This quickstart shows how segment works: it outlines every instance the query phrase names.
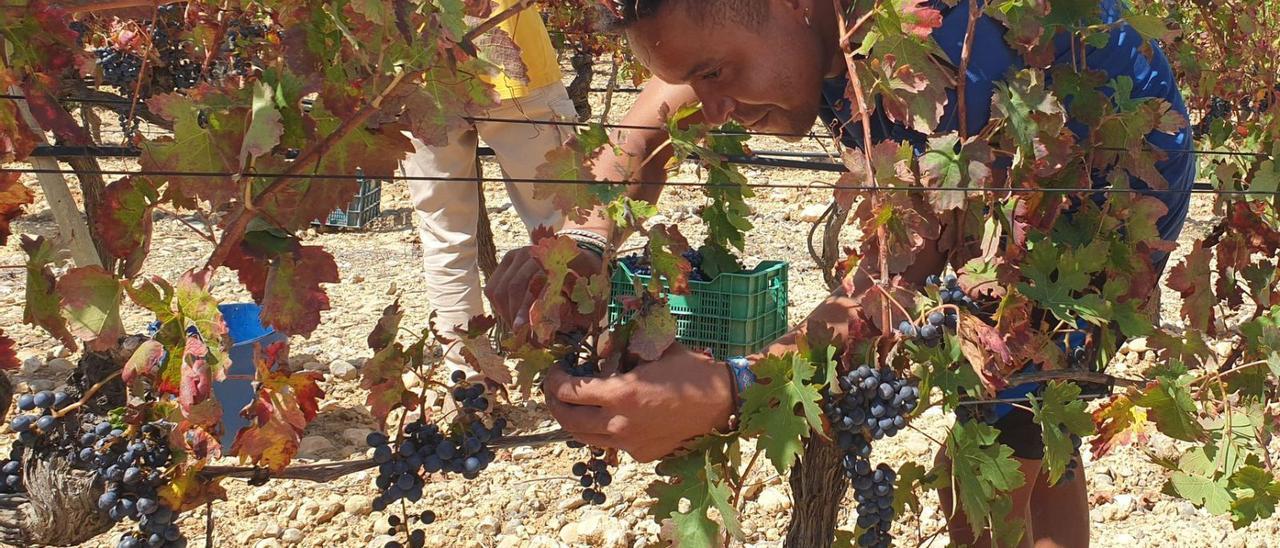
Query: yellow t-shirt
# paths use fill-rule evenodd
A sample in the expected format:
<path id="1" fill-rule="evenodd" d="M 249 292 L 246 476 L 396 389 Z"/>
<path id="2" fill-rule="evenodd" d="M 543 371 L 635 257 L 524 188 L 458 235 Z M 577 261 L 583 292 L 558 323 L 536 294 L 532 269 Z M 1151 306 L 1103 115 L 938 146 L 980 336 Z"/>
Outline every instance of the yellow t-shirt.
<path id="1" fill-rule="evenodd" d="M 506 33 L 519 49 L 519 56 L 523 64 L 523 74 L 520 74 L 521 64 L 511 59 L 504 61 L 504 56 L 515 56 L 507 40 L 495 38 L 496 33 L 490 32 L 476 41 L 482 57 L 502 68 L 497 76 L 481 78 L 494 86 L 502 100 L 527 96 L 532 91 L 560 80 L 560 72 L 557 57 L 537 7 L 530 7 L 499 23 L 496 28 Z M 520 0 L 498 0 L 491 14 L 496 15 L 517 4 Z"/>

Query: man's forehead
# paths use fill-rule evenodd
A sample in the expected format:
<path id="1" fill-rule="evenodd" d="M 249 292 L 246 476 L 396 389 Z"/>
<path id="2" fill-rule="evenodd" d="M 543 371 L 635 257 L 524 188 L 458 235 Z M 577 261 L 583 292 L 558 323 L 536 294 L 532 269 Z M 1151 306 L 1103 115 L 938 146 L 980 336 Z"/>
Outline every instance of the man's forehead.
<path id="1" fill-rule="evenodd" d="M 630 40 L 633 45 L 633 51 L 640 62 L 650 69 L 654 74 L 664 81 L 674 84 L 681 84 L 690 82 L 700 74 L 714 68 L 715 61 L 714 52 L 708 50 L 715 45 L 694 43 L 700 40 L 696 37 L 687 35 L 682 37 L 677 34 L 668 32 L 652 33 L 632 33 Z"/>

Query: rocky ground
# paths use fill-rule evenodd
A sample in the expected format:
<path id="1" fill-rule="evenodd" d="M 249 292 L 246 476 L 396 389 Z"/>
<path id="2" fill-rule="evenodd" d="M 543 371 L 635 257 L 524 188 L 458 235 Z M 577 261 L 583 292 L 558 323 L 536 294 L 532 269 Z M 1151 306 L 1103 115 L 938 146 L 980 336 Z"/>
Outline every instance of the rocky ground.
<path id="1" fill-rule="evenodd" d="M 565 546 L 638 547 L 658 545 L 661 530 L 647 514 L 654 501 L 644 490 L 656 478 L 652 466 L 623 459 L 602 507 L 583 507 L 570 466 L 583 452 L 556 445 L 500 450 L 498 460 L 476 481 L 433 479 L 425 500 L 411 510 L 434 509 L 440 520 L 427 528 L 427 546 L 524 547 Z M 337 257 L 343 282 L 328 287 L 333 306 L 311 338 L 292 340 L 294 361 L 324 373 L 326 395 L 318 417 L 303 439 L 299 463 L 359 458 L 365 454 L 364 437 L 375 425 L 364 404 L 366 392 L 358 387 L 358 371 L 369 354 L 363 340 L 393 290 L 401 293 L 408 327 L 424 326 L 428 312 L 419 265 L 421 259 L 406 189 L 402 183 L 390 183 L 382 189 L 383 216 L 365 231 L 307 231 L 308 245 L 322 245 Z M 373 474 L 363 471 L 326 484 L 277 480 L 256 488 L 236 479 L 225 481 L 230 500 L 213 504 L 213 543 L 222 546 L 332 546 L 381 547 L 386 543 L 387 513 L 372 511 Z M 1099 546 L 1280 546 L 1280 519 L 1270 518 L 1236 531 L 1226 517 L 1214 516 L 1161 493 L 1167 474 L 1149 461 L 1142 448 L 1123 447 L 1099 460 L 1086 459 L 1091 503 L 1092 538 Z M 830 193 L 817 189 L 760 189 L 752 202 L 755 227 L 748 242 L 747 263 L 768 259 L 790 260 L 791 319 L 798 322 L 825 294 L 821 274 L 803 250 L 809 221 Z M 14 240 L 0 251 L 0 324 L 17 341 L 24 368 L 12 375 L 20 391 L 52 388 L 64 380 L 74 358 L 43 333 L 21 324 L 24 284 L 21 270 L 3 267 L 25 261 Z M 785 534 L 791 502 L 785 479 L 757 469 L 746 490 L 743 523 L 747 546 L 776 546 Z M 155 226 L 155 245 L 143 272 L 172 278 L 195 265 L 211 248 L 170 214 L 159 214 Z M 877 457 L 896 465 L 911 460 L 928 464 L 952 419 L 931 411 L 914 422 L 918 428 L 877 444 Z M 945 546 L 947 539 L 936 498 L 929 496 L 922 511 L 898 516 L 895 534 L 899 545 Z M 496 184 L 486 194 L 500 253 L 526 242 L 525 229 Z M 705 200 L 694 190 L 677 187 L 663 196 L 663 215 L 696 241 L 704 232 L 692 211 Z M 553 427 L 538 396 L 503 405 L 518 433 L 539 432 Z M 48 207 L 40 200 L 14 224 L 14 232 L 58 237 Z M 747 168 L 751 183 L 804 183 L 832 180 L 831 174 Z M 1113 367 L 1122 375 L 1135 376 L 1155 358 L 1140 339 L 1128 345 Z M 1177 255 L 1183 254 L 1212 219 L 1211 203 L 1197 198 Z M 182 528 L 193 546 L 204 546 L 206 517 L 202 509 L 188 513 Z M 223 273 L 217 281 L 216 295 L 227 302 L 248 300 L 231 274 Z M 819 150 L 817 142 L 789 144 L 757 138 L 752 148 Z M 125 320 L 130 331 L 141 331 L 149 319 L 138 309 L 128 309 Z M 1145 449 L 1161 455 L 1177 452 L 1177 445 L 1158 438 Z M 1165 289 L 1163 305 L 1165 318 L 1176 318 L 1177 295 Z M 92 546 L 114 546 L 118 530 L 93 539 Z M 841 524 L 853 529 L 852 505 L 841 512 Z M 133 163 L 108 161 L 106 167 L 134 167 Z M 692 181 L 696 175 L 686 168 L 679 177 Z M 34 177 L 25 180 L 36 190 Z"/>

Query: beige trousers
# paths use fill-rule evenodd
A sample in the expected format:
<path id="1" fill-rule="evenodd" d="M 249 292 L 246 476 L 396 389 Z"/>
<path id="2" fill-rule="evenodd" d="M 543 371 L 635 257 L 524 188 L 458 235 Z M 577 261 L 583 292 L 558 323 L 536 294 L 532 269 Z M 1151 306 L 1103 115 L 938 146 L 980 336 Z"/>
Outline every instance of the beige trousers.
<path id="1" fill-rule="evenodd" d="M 410 193 L 418 218 L 428 301 L 436 315 L 436 326 L 444 331 L 466 324 L 471 317 L 484 314 L 478 259 L 477 229 L 480 215 L 479 200 L 480 184 L 473 181 L 421 181 L 409 180 Z M 405 176 L 454 177 L 475 177 L 478 138 L 492 148 L 505 176 L 512 179 L 533 179 L 548 152 L 563 144 L 573 127 L 516 123 L 477 121 L 468 128 L 450 133 L 448 146 L 429 148 L 416 138 L 412 139 L 415 149 L 401 164 Z M 506 100 L 476 117 L 527 120 L 576 120 L 576 112 L 563 84 L 557 83 L 534 90 L 526 97 Z M 538 200 L 533 198 L 534 182 L 507 182 L 505 186 L 512 205 L 529 231 L 543 225 L 558 229 L 563 223 L 562 216 L 549 199 Z M 445 356 L 450 370 L 464 369 L 473 374 L 455 348 Z"/>

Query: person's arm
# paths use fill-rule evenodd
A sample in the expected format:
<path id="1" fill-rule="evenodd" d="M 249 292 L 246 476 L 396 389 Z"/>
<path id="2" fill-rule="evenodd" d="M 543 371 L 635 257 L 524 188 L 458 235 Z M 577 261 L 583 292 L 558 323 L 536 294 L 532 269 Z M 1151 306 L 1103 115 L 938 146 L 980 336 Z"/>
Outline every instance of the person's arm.
<path id="1" fill-rule="evenodd" d="M 694 103 L 698 100 L 689 86 L 667 84 L 655 78 L 644 86 L 635 103 L 619 125 L 653 127 L 658 129 L 635 129 L 621 128 L 613 132 L 613 139 L 623 152 L 620 156 L 605 152 L 593 167 L 593 175 L 600 181 L 617 181 L 626 180 L 650 183 L 667 181 L 665 167 L 674 152 L 667 144 L 669 136 L 664 128 L 666 123 L 664 118 L 683 106 Z M 587 230 L 606 237 L 613 246 L 626 239 L 626 233 L 615 234 L 613 224 L 604 213 L 604 206 L 598 206 L 590 213 L 585 221 L 579 223 L 567 222 L 564 229 Z M 627 190 L 627 197 L 657 204 L 664 185 L 654 184 L 631 184 Z M 701 113 L 691 115 L 687 121 L 692 124 L 701 121 Z"/>

